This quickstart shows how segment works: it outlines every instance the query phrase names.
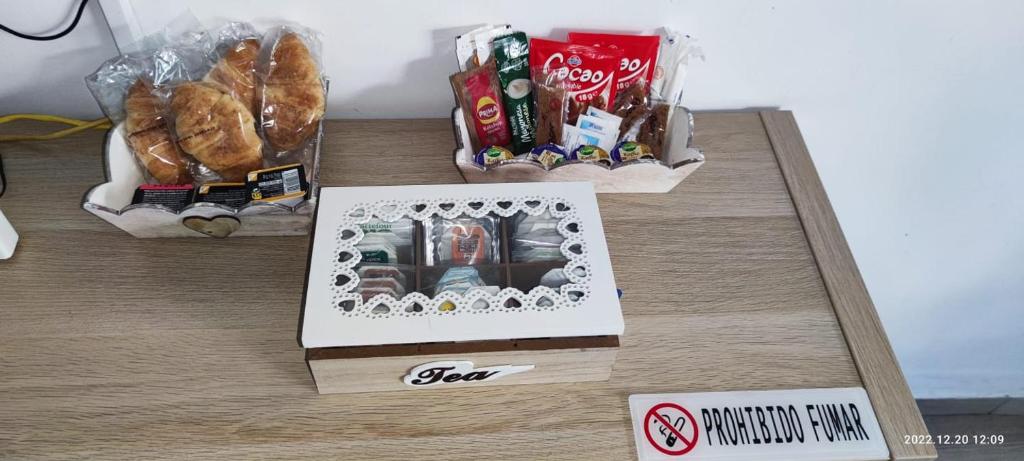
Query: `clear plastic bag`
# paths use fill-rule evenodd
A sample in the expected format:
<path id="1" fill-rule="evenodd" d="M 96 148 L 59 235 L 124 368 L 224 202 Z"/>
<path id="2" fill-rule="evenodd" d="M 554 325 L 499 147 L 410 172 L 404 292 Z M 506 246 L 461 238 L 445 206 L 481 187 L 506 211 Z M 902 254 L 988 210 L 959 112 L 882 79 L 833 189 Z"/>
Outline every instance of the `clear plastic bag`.
<path id="1" fill-rule="evenodd" d="M 646 80 L 638 80 L 631 85 L 620 90 L 617 94 L 613 113 L 617 116 L 622 118 L 622 122 L 620 125 L 619 140 L 623 140 L 626 134 L 636 121 L 642 117 L 647 111 L 647 107 L 649 103 L 648 92 L 648 86 Z"/>
<path id="2" fill-rule="evenodd" d="M 531 38 L 530 43 L 530 64 L 532 69 L 540 69 L 543 73 L 560 75 L 559 86 L 569 91 L 568 123 L 575 124 L 580 114 L 584 114 L 589 106 L 607 111 L 614 100 L 616 91 L 616 72 L 620 65 L 622 51 L 618 49 L 595 47 L 536 38 Z"/>
<path id="3" fill-rule="evenodd" d="M 262 152 L 263 144 L 256 130 L 255 119 L 243 103 L 223 91 L 222 86 L 204 82 L 186 82 L 162 87 L 156 90 L 166 102 L 173 132 L 180 148 L 199 162 L 193 170 L 193 174 L 200 183 L 225 181 L 230 182 L 245 182 L 249 172 L 261 169 L 264 165 Z"/>
<path id="4" fill-rule="evenodd" d="M 452 266 L 450 267 L 439 267 L 434 270 L 426 271 L 420 292 L 429 296 L 437 296 L 443 293 L 451 293 L 470 297 L 484 293 L 497 296 L 504 284 L 504 274 L 499 266 Z M 439 305 L 439 310 L 443 312 L 455 309 L 455 305 L 449 301 Z M 469 307 L 476 309 L 485 308 L 489 305 L 485 300 L 478 300 Z"/>
<path id="5" fill-rule="evenodd" d="M 364 231 L 364 237 L 356 246 L 362 256 L 361 261 L 365 263 L 386 264 L 415 264 L 415 258 L 413 234 L 415 226 L 411 219 L 405 218 L 390 222 L 375 218 L 359 226 Z"/>
<path id="6" fill-rule="evenodd" d="M 648 146 L 657 159 L 664 159 L 663 155 L 668 143 L 668 129 L 673 107 L 669 104 L 660 100 L 652 100 L 649 106 L 644 107 L 630 123 L 627 131 L 622 139 L 626 141 L 634 141 Z"/>
<path id="7" fill-rule="evenodd" d="M 492 43 L 495 38 L 507 34 L 511 30 L 511 26 L 508 24 L 494 26 L 486 24 L 456 37 L 456 55 L 459 62 L 459 71 L 466 71 L 478 67 L 489 59 L 492 51 Z"/>
<path id="8" fill-rule="evenodd" d="M 399 300 L 413 290 L 414 286 L 416 269 L 411 265 L 392 265 L 361 261 L 357 268 L 357 274 L 360 280 L 354 291 L 360 294 L 365 302 L 374 296 L 381 294 L 389 295 Z"/>
<path id="9" fill-rule="evenodd" d="M 569 104 L 569 92 L 561 86 L 556 74 L 545 72 L 541 66 L 531 68 L 531 76 L 535 98 L 535 108 L 536 122 L 535 137 L 537 145 L 550 144 L 563 145 L 563 127 L 568 120 Z"/>
<path id="10" fill-rule="evenodd" d="M 165 44 L 151 50 L 122 55 L 106 61 L 93 73 L 85 77 L 86 84 L 104 113 L 117 124 L 124 123 L 122 134 L 146 174 L 147 183 L 182 184 L 192 182 L 191 170 L 195 162 L 181 151 L 175 142 L 170 124 L 167 120 L 165 102 L 155 93 L 155 88 L 189 80 L 198 76 L 204 69 L 208 48 L 202 34 L 191 35 L 179 45 Z M 149 42 L 158 43 L 156 37 Z"/>
<path id="11" fill-rule="evenodd" d="M 138 78 L 128 91 L 124 104 L 125 117 L 124 136 L 136 159 L 141 163 L 148 175 L 147 181 L 162 184 L 186 184 L 192 182 L 191 167 L 194 162 L 180 150 L 172 135 L 171 130 L 166 121 L 164 103 L 154 94 L 152 85 L 146 79 Z"/>
<path id="12" fill-rule="evenodd" d="M 222 86 L 222 90 L 242 102 L 254 116 L 259 113 L 260 97 L 258 93 L 258 82 L 256 72 L 259 58 L 262 37 L 250 23 L 230 22 L 219 28 L 213 35 L 216 41 L 213 52 L 217 60 L 202 81 Z"/>
<path id="13" fill-rule="evenodd" d="M 691 58 L 704 59 L 703 51 L 695 45 L 695 40 L 687 35 L 681 34 L 670 29 L 664 29 L 661 34 L 662 38 L 659 54 L 658 68 L 655 73 L 656 77 L 651 86 L 651 96 L 652 100 L 647 118 L 637 135 L 637 141 L 649 145 L 659 160 L 663 160 L 669 143 L 668 130 L 676 107 L 682 105 L 682 101 L 685 79 Z"/>
<path id="14" fill-rule="evenodd" d="M 531 216 L 524 213 L 516 214 L 511 221 L 510 232 L 511 262 L 557 261 L 567 259 L 561 252 L 561 245 L 565 238 L 557 230 L 558 219 L 546 212 L 537 216 Z"/>
<path id="15" fill-rule="evenodd" d="M 494 216 L 485 216 L 478 218 L 464 216 L 449 220 L 438 215 L 425 222 L 426 265 L 469 265 L 498 263 L 500 251 L 498 218 Z"/>
<path id="16" fill-rule="evenodd" d="M 297 26 L 280 26 L 268 30 L 264 35 L 257 75 L 263 85 L 260 95 L 260 127 L 268 148 L 268 161 L 273 164 L 302 163 L 307 172 L 314 171 L 313 165 L 316 137 L 320 122 L 326 111 L 326 88 L 322 70 L 320 41 L 316 32 Z"/>
<path id="17" fill-rule="evenodd" d="M 690 58 L 698 58 L 703 60 L 704 56 L 701 49 L 695 45 L 695 40 L 688 36 L 669 29 L 664 29 L 660 34 L 662 38 L 661 45 L 659 50 L 658 67 L 651 85 L 651 97 L 661 100 L 673 107 L 681 105 L 684 83 Z"/>

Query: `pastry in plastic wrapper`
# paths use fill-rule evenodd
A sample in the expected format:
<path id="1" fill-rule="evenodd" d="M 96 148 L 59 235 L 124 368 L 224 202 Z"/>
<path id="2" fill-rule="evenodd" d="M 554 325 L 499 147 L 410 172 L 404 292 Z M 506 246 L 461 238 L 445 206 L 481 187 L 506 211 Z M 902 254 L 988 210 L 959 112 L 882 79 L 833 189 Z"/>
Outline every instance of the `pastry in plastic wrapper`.
<path id="1" fill-rule="evenodd" d="M 252 115 L 258 113 L 259 101 L 257 97 L 257 84 L 255 70 L 260 44 L 255 37 L 238 41 L 235 45 L 228 49 L 222 57 L 202 80 L 206 82 L 219 84 L 223 86 L 222 90 L 242 102 Z"/>
<path id="2" fill-rule="evenodd" d="M 531 75 L 536 102 L 536 118 L 535 141 L 537 145 L 554 143 L 559 145 L 563 140 L 563 127 L 567 121 L 569 102 L 569 94 L 567 90 L 560 87 L 555 75 L 544 72 L 542 67 L 538 67 L 531 70 Z"/>
<path id="3" fill-rule="evenodd" d="M 192 179 L 189 169 L 189 160 L 178 148 L 172 137 L 164 117 L 164 108 L 161 100 L 152 93 L 152 85 L 141 78 L 129 89 L 125 102 L 125 135 L 130 147 L 147 172 L 160 184 L 182 184 L 191 183 Z"/>
<path id="4" fill-rule="evenodd" d="M 192 36 L 186 44 L 178 46 L 164 45 L 153 50 L 122 55 L 107 60 L 93 73 L 85 77 L 86 85 L 107 117 L 115 123 L 123 123 L 125 140 L 145 174 L 147 183 L 178 184 L 191 182 L 190 171 L 195 162 L 181 152 L 175 144 L 166 111 L 165 102 L 155 94 L 155 87 L 188 80 L 201 74 L 206 57 L 206 44 L 201 40 Z"/>
<path id="5" fill-rule="evenodd" d="M 264 84 L 262 97 L 261 126 L 269 145 L 278 156 L 288 155 L 289 152 L 301 149 L 312 139 L 325 112 L 325 92 L 319 64 L 313 50 L 318 51 L 319 43 L 314 34 L 290 28 L 283 27 L 274 30 L 265 37 L 264 50 L 267 58 L 262 77 Z"/>
<path id="6" fill-rule="evenodd" d="M 254 117 L 241 101 L 222 91 L 220 87 L 206 83 L 188 82 L 171 89 L 169 106 L 174 118 L 174 129 L 180 147 L 225 180 L 234 182 L 245 181 L 248 172 L 259 169 L 263 166 L 262 142 L 256 132 Z"/>

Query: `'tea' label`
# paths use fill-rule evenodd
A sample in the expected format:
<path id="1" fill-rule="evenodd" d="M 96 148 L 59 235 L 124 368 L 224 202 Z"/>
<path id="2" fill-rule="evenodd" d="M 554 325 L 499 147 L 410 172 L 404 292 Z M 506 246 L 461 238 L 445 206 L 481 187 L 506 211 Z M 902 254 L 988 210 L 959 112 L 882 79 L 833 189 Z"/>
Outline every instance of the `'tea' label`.
<path id="1" fill-rule="evenodd" d="M 403 380 L 407 385 L 414 387 L 427 387 L 446 384 L 481 382 L 498 379 L 509 375 L 532 370 L 535 365 L 504 365 L 475 368 L 472 361 L 437 361 L 419 365 L 410 370 Z"/>

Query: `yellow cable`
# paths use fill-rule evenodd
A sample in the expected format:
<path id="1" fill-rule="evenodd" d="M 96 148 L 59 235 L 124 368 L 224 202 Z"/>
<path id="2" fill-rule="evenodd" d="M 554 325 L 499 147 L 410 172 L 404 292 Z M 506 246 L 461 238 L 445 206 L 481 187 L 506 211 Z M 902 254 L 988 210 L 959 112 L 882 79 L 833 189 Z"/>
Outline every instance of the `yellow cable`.
<path id="1" fill-rule="evenodd" d="M 90 129 L 98 129 L 105 130 L 112 127 L 110 120 L 105 118 L 89 121 L 75 119 L 52 115 L 42 114 L 9 114 L 11 115 L 0 116 L 0 124 L 6 123 L 18 120 L 30 120 L 61 123 L 71 125 L 73 127 L 42 135 L 0 135 L 0 142 L 13 141 L 50 140 L 67 136 L 79 132 Z"/>

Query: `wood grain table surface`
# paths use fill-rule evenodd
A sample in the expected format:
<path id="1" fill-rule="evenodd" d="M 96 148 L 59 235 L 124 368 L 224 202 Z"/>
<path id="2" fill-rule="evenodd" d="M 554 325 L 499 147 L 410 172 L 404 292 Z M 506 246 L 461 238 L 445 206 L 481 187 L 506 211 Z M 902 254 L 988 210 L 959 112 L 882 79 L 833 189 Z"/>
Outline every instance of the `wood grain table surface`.
<path id="1" fill-rule="evenodd" d="M 777 160 L 776 149 L 793 149 L 789 113 L 698 113 L 696 145 L 704 149 L 708 162 L 669 194 L 607 194 L 598 196 L 616 280 L 621 289 L 626 328 L 610 382 L 486 387 L 471 391 L 442 389 L 355 395 L 318 396 L 295 338 L 308 248 L 307 237 L 137 240 L 79 208 L 85 190 L 103 181 L 102 132 L 91 132 L 49 142 L 0 144 L 9 184 L 0 206 L 22 237 L 13 259 L 0 262 L 0 459 L 41 459 L 533 459 L 626 460 L 636 458 L 626 398 L 633 393 L 678 392 L 867 386 L 895 458 L 932 457 L 934 450 L 896 445 L 898 433 L 925 430 L 883 334 L 869 298 L 832 303 L 853 288 L 836 281 L 820 247 L 832 244 L 849 253 L 844 243 L 828 236 L 832 225 L 804 234 L 813 213 L 831 212 L 826 200 L 804 213 L 793 200 L 815 191 L 790 190 L 803 185 L 785 174 L 815 174 Z M 451 157 L 454 141 L 449 119 L 333 121 L 327 122 L 320 183 L 325 186 L 462 183 Z M 861 280 L 855 269 L 840 265 L 837 276 Z"/>

